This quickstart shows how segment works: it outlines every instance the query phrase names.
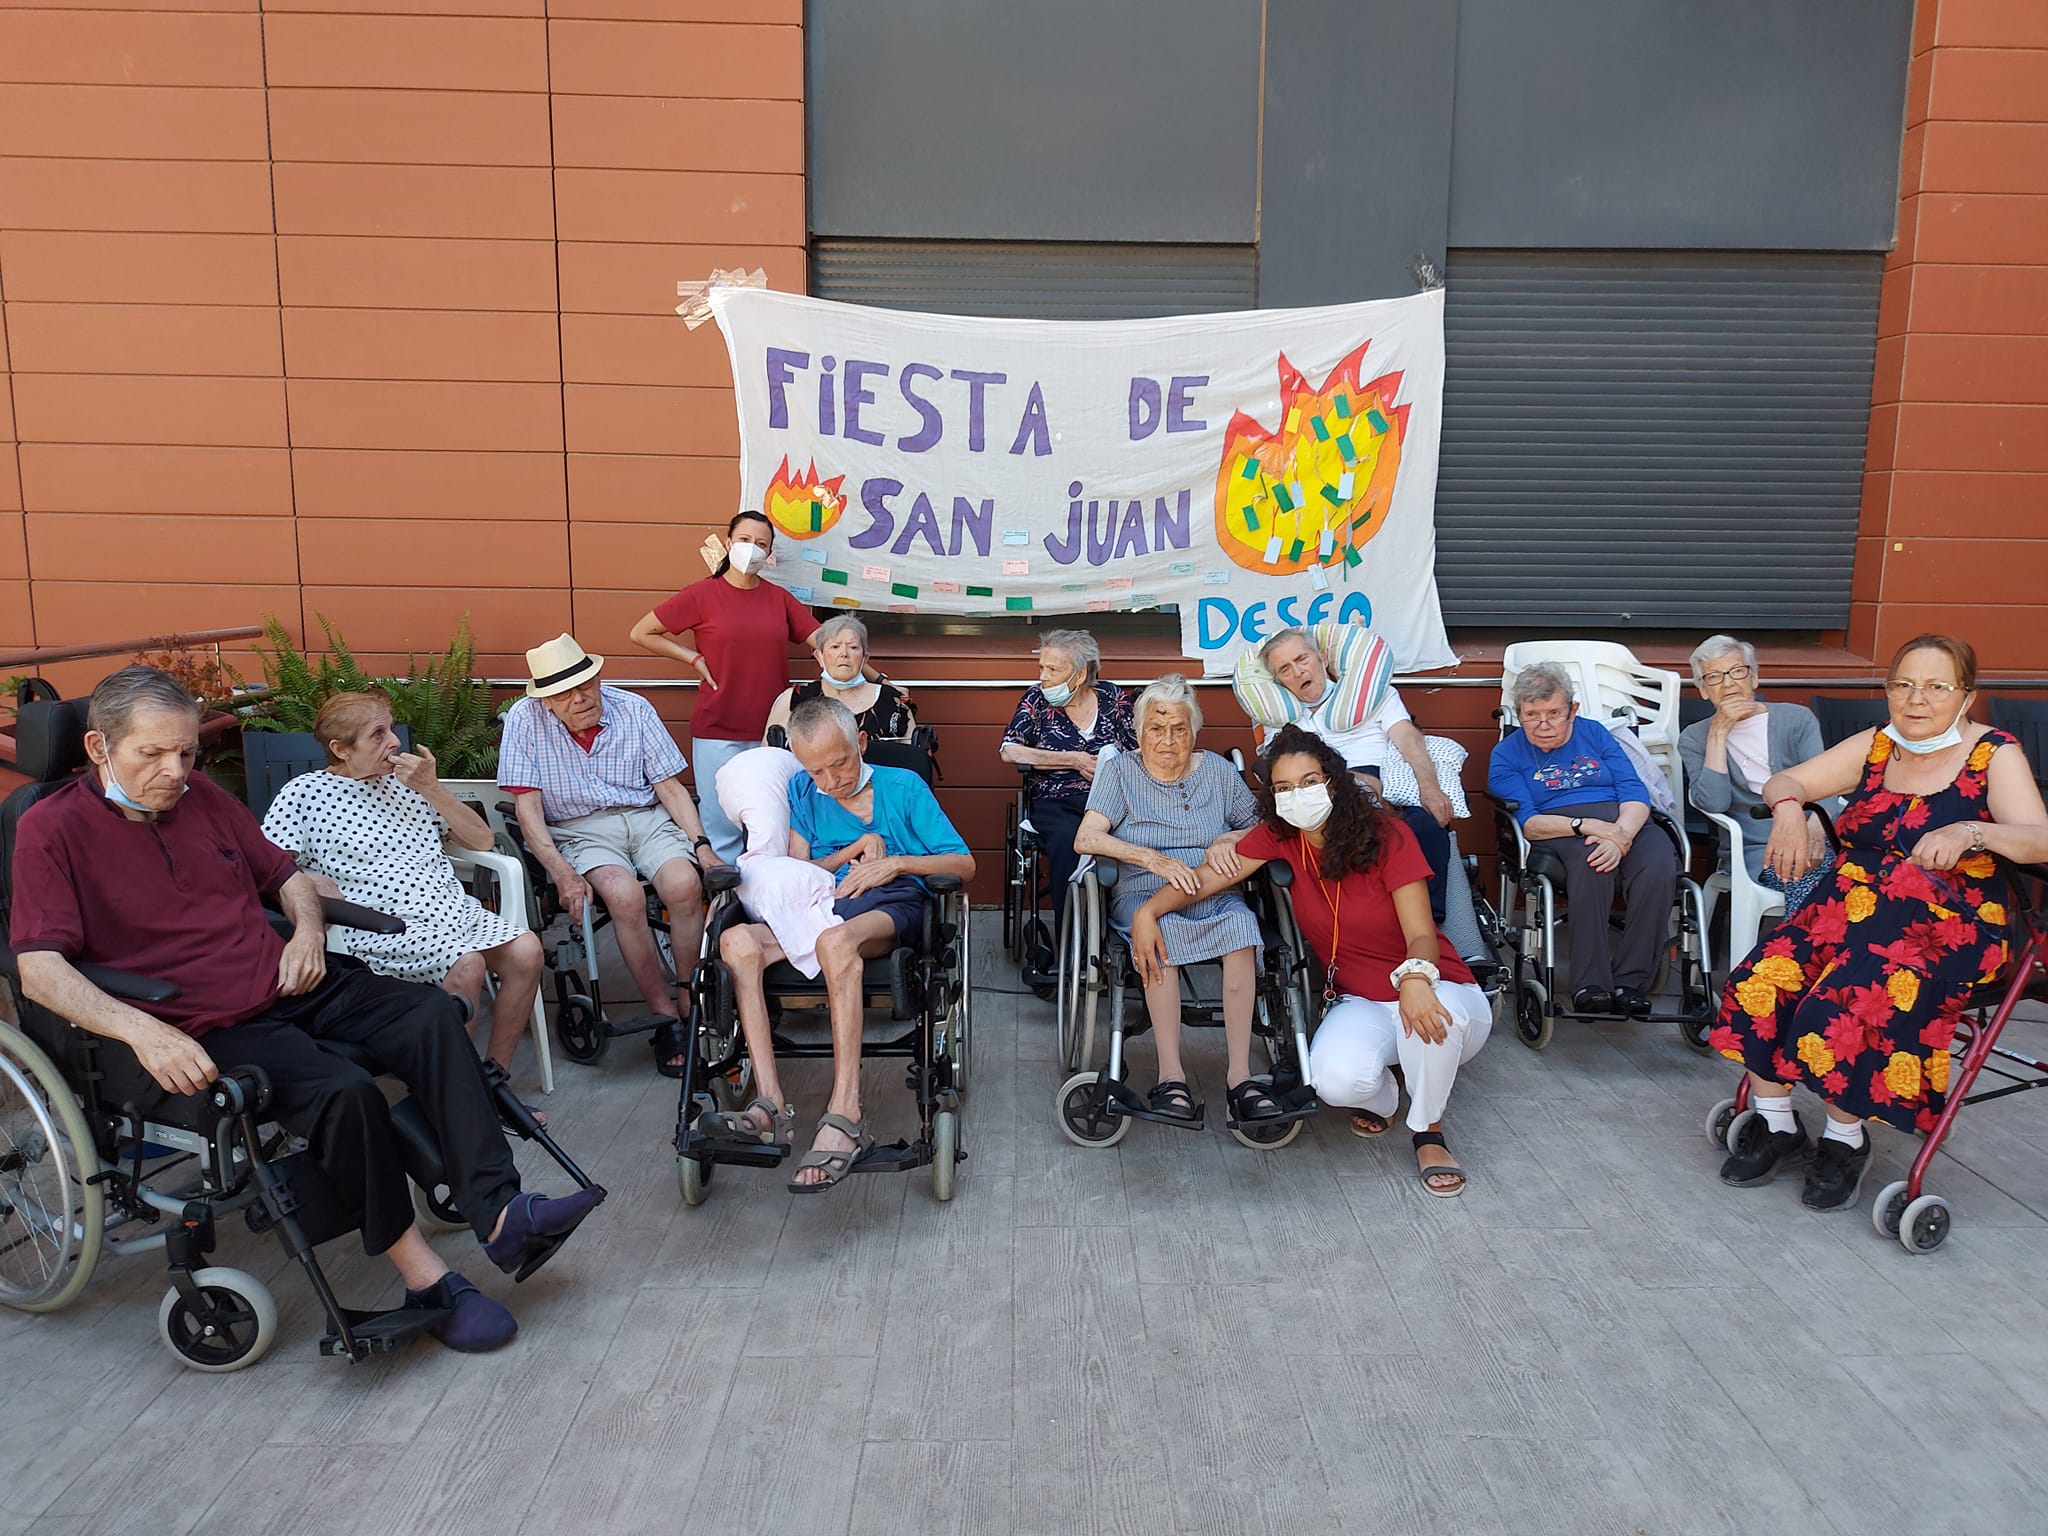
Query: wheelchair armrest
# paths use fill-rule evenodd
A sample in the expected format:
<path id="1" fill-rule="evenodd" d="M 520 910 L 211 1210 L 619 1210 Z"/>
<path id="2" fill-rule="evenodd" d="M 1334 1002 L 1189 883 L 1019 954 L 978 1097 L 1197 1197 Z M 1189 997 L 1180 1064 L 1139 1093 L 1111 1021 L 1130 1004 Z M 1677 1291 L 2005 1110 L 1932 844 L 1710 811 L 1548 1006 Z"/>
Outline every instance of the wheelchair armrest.
<path id="1" fill-rule="evenodd" d="M 788 749 L 788 743 L 787 731 L 785 727 L 777 725 L 768 727 L 764 733 L 763 744 L 770 747 Z"/>
<path id="2" fill-rule="evenodd" d="M 128 1001 L 158 1003 L 176 999 L 181 993 L 176 983 L 94 964 L 74 964 L 74 968 L 91 984 L 110 996 Z M 12 947 L 0 947 L 0 974 L 15 982 L 19 980 L 19 959 Z"/>
<path id="3" fill-rule="evenodd" d="M 714 865 L 701 870 L 701 880 L 705 893 L 710 897 L 735 891 L 741 881 L 741 872 L 736 865 Z"/>
<path id="4" fill-rule="evenodd" d="M 337 926 L 390 935 L 404 933 L 406 926 L 402 919 L 374 909 L 336 898 L 321 898 L 322 918 L 330 926 Z"/>
<path id="5" fill-rule="evenodd" d="M 1482 789 L 1476 792 L 1497 809 L 1511 815 L 1519 810 L 1519 801 L 1499 796 L 1488 790 Z"/>
<path id="6" fill-rule="evenodd" d="M 1098 857 L 1094 859 L 1092 868 L 1099 886 L 1105 890 L 1115 886 L 1121 871 L 1120 860 Z"/>
<path id="7" fill-rule="evenodd" d="M 1293 871 L 1291 865 L 1281 859 L 1273 859 L 1264 865 L 1262 871 L 1272 885 L 1279 889 L 1289 889 L 1293 882 Z"/>
<path id="8" fill-rule="evenodd" d="M 959 892 L 964 886 L 964 882 L 958 875 L 942 874 L 928 874 L 920 877 L 928 890 L 935 895 L 947 895 Z"/>

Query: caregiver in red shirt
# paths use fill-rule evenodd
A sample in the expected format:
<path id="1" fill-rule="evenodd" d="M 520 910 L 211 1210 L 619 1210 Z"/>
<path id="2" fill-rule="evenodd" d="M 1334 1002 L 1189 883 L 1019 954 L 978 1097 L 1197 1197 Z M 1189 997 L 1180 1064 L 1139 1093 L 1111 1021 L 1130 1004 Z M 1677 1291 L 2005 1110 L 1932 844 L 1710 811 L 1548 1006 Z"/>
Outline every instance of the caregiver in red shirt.
<path id="1" fill-rule="evenodd" d="M 1166 886 L 1140 909 L 1132 928 L 1133 959 L 1148 977 L 1163 960 L 1157 919 L 1281 859 L 1292 868 L 1291 906 L 1304 938 L 1327 972 L 1324 1013 L 1312 1039 L 1307 1076 L 1322 1101 L 1353 1108 L 1352 1129 L 1361 1137 L 1381 1134 L 1398 1106 L 1402 1078 L 1410 1093 L 1409 1125 L 1425 1190 L 1443 1198 L 1462 1193 L 1467 1179 L 1446 1148 L 1440 1120 L 1458 1069 L 1482 1047 L 1492 1028 L 1489 1001 L 1432 919 L 1427 888 L 1431 868 L 1401 816 L 1359 785 L 1339 754 L 1324 741 L 1290 723 L 1273 737 L 1257 783 L 1261 819 L 1228 854 L 1213 855 L 1192 895 Z"/>
<path id="2" fill-rule="evenodd" d="M 760 745 L 771 706 L 789 683 L 789 645 L 812 646 L 820 621 L 785 588 L 764 581 L 760 573 L 773 549 L 774 529 L 764 513 L 742 510 L 727 526 L 728 555 L 712 575 L 681 590 L 644 616 L 631 628 L 631 640 L 643 649 L 693 668 L 702 680 L 690 720 L 691 748 L 703 826 L 721 860 L 732 864 L 744 849 L 744 835 L 718 805 L 715 784 L 717 770 L 736 753 Z M 681 635 L 693 634 L 695 649 L 682 644 Z"/>

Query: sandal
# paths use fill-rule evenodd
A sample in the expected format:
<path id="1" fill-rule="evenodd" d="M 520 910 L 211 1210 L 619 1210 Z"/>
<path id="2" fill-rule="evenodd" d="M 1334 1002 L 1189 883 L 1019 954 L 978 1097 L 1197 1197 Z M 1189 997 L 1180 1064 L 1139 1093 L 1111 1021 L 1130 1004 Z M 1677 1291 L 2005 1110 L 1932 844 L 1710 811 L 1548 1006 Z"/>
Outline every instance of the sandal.
<path id="1" fill-rule="evenodd" d="M 743 1144 L 769 1146 L 786 1146 L 793 1135 L 795 1116 L 793 1105 L 779 1106 L 769 1099 L 757 1096 L 739 1111 L 708 1110 L 699 1114 L 695 1125 L 706 1135 L 717 1140 Z M 770 1124 L 764 1130 L 754 1116 L 757 1109 L 765 1111 Z"/>
<path id="2" fill-rule="evenodd" d="M 1233 1117 L 1240 1123 L 1252 1123 L 1280 1118 L 1287 1113 L 1287 1109 L 1265 1086 L 1253 1078 L 1248 1078 L 1227 1090 L 1227 1099 Z"/>
<path id="3" fill-rule="evenodd" d="M 787 1186 L 794 1194 L 818 1194 L 833 1187 L 847 1176 L 874 1144 L 872 1135 L 862 1123 L 853 1122 L 828 1110 L 819 1119 L 819 1129 L 831 1127 L 854 1139 L 855 1145 L 848 1149 L 827 1152 L 814 1147 L 804 1154 L 798 1165 L 798 1174 L 807 1169 L 822 1169 L 826 1176 L 819 1181 L 799 1183 L 793 1178 Z"/>
<path id="4" fill-rule="evenodd" d="M 661 1076 L 672 1079 L 682 1079 L 691 1046 L 689 1021 L 681 1017 L 666 1018 L 651 1031 L 650 1041 L 656 1060 L 656 1069 Z"/>
<path id="5" fill-rule="evenodd" d="M 1384 1134 L 1390 1123 L 1389 1118 L 1368 1110 L 1358 1110 L 1351 1113 L 1350 1126 L 1353 1135 L 1362 1138 L 1372 1138 Z"/>
<path id="6" fill-rule="evenodd" d="M 1180 1078 L 1157 1082 L 1147 1095 L 1147 1103 L 1153 1113 L 1177 1120 L 1191 1121 L 1196 1117 L 1197 1109 L 1189 1084 Z"/>
<path id="7" fill-rule="evenodd" d="M 1466 1174 L 1454 1161 L 1420 1168 L 1420 1176 L 1426 1192 L 1434 1197 L 1451 1198 L 1463 1194 L 1466 1184 Z M 1446 1148 L 1445 1138 L 1440 1132 L 1425 1131 L 1412 1134 L 1413 1145 L 1417 1150 L 1427 1146 Z M 1456 1180 L 1450 1183 L 1435 1183 L 1431 1180 Z"/>

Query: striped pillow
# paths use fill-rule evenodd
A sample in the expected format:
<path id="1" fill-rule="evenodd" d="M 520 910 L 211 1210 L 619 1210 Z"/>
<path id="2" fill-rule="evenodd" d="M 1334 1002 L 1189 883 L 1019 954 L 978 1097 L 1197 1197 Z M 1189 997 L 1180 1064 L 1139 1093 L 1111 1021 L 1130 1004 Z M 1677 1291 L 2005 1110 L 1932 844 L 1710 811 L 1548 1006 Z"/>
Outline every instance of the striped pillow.
<path id="1" fill-rule="evenodd" d="M 1255 649 L 1242 652 L 1233 669 L 1233 692 L 1251 721 L 1272 730 L 1317 712 L 1333 730 L 1352 730 L 1377 710 L 1385 698 L 1394 670 L 1392 651 L 1380 637 L 1363 625 L 1328 622 L 1316 626 L 1311 636 L 1326 659 L 1333 676 L 1333 689 L 1315 710 L 1303 704 L 1271 675 Z"/>

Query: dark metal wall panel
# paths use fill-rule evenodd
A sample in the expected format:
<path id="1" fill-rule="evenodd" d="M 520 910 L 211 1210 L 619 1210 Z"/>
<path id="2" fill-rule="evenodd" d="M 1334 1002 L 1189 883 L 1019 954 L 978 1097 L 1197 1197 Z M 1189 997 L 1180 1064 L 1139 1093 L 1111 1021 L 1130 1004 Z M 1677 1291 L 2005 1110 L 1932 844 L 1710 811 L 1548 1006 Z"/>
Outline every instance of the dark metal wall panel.
<path id="1" fill-rule="evenodd" d="M 1252 246 L 1132 245 L 1032 242 L 888 241 L 813 239 L 809 291 L 820 299 L 962 315 L 1071 320 L 1099 320 L 1252 309 L 1256 305 L 1258 272 Z"/>
<path id="2" fill-rule="evenodd" d="M 1118 241 L 1249 242 L 1256 238 L 1261 20 L 1259 0 L 867 0 L 809 0 L 806 23 L 811 230 L 829 236 Z"/>
<path id="3" fill-rule="evenodd" d="M 1869 411 L 1881 257 L 1851 254 L 1451 251 L 1446 314 L 1447 377 L 1437 510 L 1438 584 L 1448 624 L 1531 627 L 1841 628 L 1846 622 Z"/>
<path id="4" fill-rule="evenodd" d="M 1893 244 L 1913 0 L 1462 0 L 1457 44 L 1456 119 L 1451 161 L 1449 239 L 1456 247 L 1886 250 Z"/>
<path id="5" fill-rule="evenodd" d="M 1266 108 L 1261 175 L 1261 302 L 1267 307 L 1317 305 L 1415 292 L 1414 263 L 1421 256 L 1442 270 L 1449 226 L 1453 93 L 1459 29 L 1458 0 L 1267 0 Z"/>

